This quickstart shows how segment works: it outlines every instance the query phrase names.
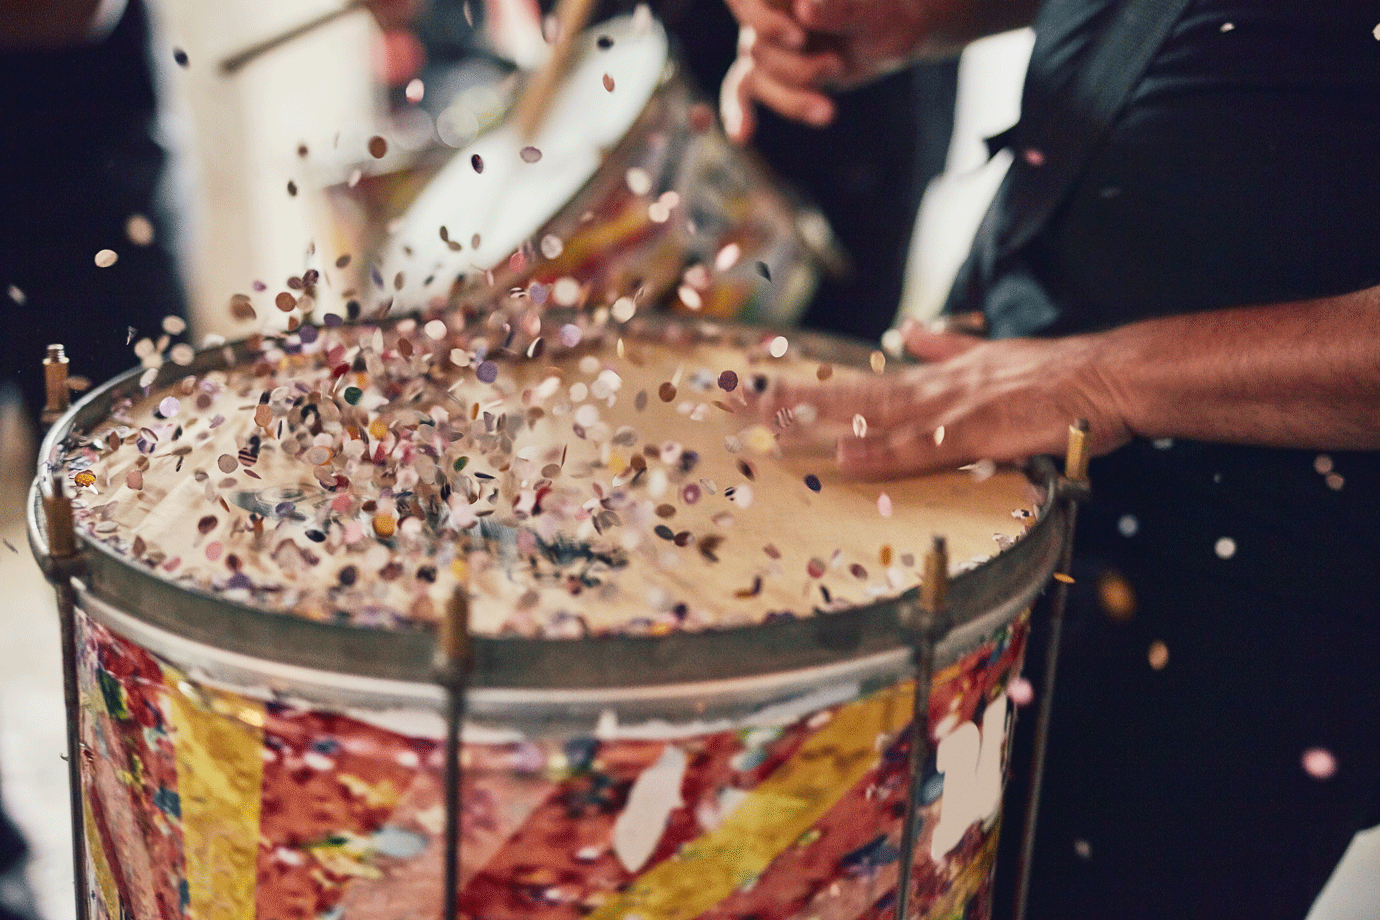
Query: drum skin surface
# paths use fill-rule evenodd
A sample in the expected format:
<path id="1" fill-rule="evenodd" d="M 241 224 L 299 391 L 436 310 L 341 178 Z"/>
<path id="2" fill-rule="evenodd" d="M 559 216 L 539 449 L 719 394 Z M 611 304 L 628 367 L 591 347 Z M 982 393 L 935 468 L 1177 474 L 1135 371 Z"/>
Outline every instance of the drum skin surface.
<path id="1" fill-rule="evenodd" d="M 1031 602 L 1053 570 L 1066 525 L 1048 472 L 983 471 L 880 484 L 847 483 L 829 471 L 828 455 L 777 437 L 792 426 L 759 420 L 743 393 L 759 374 L 869 374 L 869 351 L 822 337 L 658 319 L 584 330 L 534 360 L 529 339 L 481 352 L 494 330 L 453 318 L 435 339 L 422 319 L 280 337 L 165 369 L 144 389 L 137 372 L 98 390 L 57 425 L 43 448 L 75 486 L 87 573 L 78 581 L 77 641 L 84 820 L 93 917 L 286 919 L 443 917 L 445 693 L 432 669 L 438 606 L 457 588 L 473 597 L 476 658 L 463 733 L 459 915 L 474 918 L 858 920 L 894 914 L 909 773 L 915 664 L 904 623 L 916 601 L 921 557 L 936 530 L 951 537 L 953 626 L 934 649 L 911 898 L 912 917 L 987 916 L 1005 761 Z M 396 478 L 418 461 L 383 458 L 407 427 L 441 434 L 430 477 Z M 346 566 L 359 569 L 371 603 L 340 587 Z M 258 434 L 254 464 L 219 462 Z M 541 546 L 583 546 L 591 558 L 550 559 Z M 374 431 L 364 451 L 344 449 L 351 427 Z M 259 491 L 290 486 L 300 491 L 267 509 Z M 310 567 L 280 551 L 287 540 L 321 560 Z M 271 577 L 293 585 L 293 604 L 268 589 Z M 526 425 L 495 441 L 500 419 L 517 417 Z M 200 382 L 211 380 L 218 396 L 197 406 Z M 387 509 L 395 526 L 361 531 Z M 38 510 L 30 537 L 43 556 Z M 570 581 L 574 566 L 599 583 Z"/>

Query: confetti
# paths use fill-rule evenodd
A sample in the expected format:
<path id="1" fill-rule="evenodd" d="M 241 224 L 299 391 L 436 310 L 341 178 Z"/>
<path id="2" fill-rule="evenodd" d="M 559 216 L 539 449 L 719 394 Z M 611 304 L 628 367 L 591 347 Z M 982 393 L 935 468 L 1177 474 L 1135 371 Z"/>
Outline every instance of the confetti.
<path id="1" fill-rule="evenodd" d="M 373 135 L 368 141 L 367 148 L 370 155 L 375 159 L 381 159 L 386 155 L 388 148 L 388 143 L 384 137 L 377 135 Z"/>
<path id="2" fill-rule="evenodd" d="M 1034 689 L 1029 680 L 1023 677 L 1017 677 L 1008 684 L 1007 694 L 1015 706 L 1020 707 L 1029 705 L 1034 700 Z"/>
<path id="3" fill-rule="evenodd" d="M 217 465 L 222 473 L 229 474 L 235 472 L 239 465 L 238 460 L 231 454 L 225 453 L 218 456 Z"/>
<path id="4" fill-rule="evenodd" d="M 1103 612 L 1115 622 L 1124 623 L 1129 622 L 1134 616 L 1137 604 L 1134 591 L 1128 580 L 1116 572 L 1104 571 L 1098 575 L 1095 585 L 1098 603 Z"/>
<path id="5" fill-rule="evenodd" d="M 1133 515 L 1127 514 L 1119 518 L 1117 525 L 1118 532 L 1124 537 L 1129 538 L 1135 536 L 1139 530 L 1139 520 Z"/>
<path id="6" fill-rule="evenodd" d="M 291 312 L 297 307 L 297 300 L 289 291 L 284 291 L 275 296 L 275 305 L 277 309 L 283 312 Z"/>
<path id="7" fill-rule="evenodd" d="M 804 478 L 804 484 L 813 492 L 819 493 L 823 487 L 818 476 L 814 474 L 807 474 Z"/>
<path id="8" fill-rule="evenodd" d="M 535 146 L 528 145 L 523 147 L 520 152 L 520 158 L 526 163 L 532 164 L 538 162 L 542 157 L 542 152 Z"/>
<path id="9" fill-rule="evenodd" d="M 861 414 L 855 414 L 852 421 L 852 424 L 854 436 L 861 439 L 866 437 L 868 428 L 866 418 Z"/>
<path id="10" fill-rule="evenodd" d="M 1155 641 L 1149 647 L 1147 655 L 1148 661 L 1151 668 L 1157 671 L 1163 670 L 1167 666 L 1169 657 L 1169 651 L 1166 645 L 1161 641 Z"/>
<path id="11" fill-rule="evenodd" d="M 1315 747 L 1307 750 L 1303 753 L 1301 761 L 1304 771 L 1311 777 L 1317 780 L 1328 780 L 1336 774 L 1338 766 L 1335 756 L 1327 748 Z"/>
<path id="12" fill-rule="evenodd" d="M 632 167 L 625 172 L 625 182 L 630 191 L 639 196 L 648 194 L 652 188 L 652 177 L 648 171 L 639 167 Z"/>
<path id="13" fill-rule="evenodd" d="M 73 478 L 75 483 L 81 487 L 89 487 L 94 486 L 96 479 L 95 475 L 89 471 L 84 470 L 75 474 Z"/>
<path id="14" fill-rule="evenodd" d="M 180 402 L 175 397 L 169 396 L 161 400 L 159 404 L 158 411 L 161 416 L 165 418 L 171 418 L 175 416 L 180 409 Z"/>
<path id="15" fill-rule="evenodd" d="M 404 95 L 408 102 L 415 105 L 423 101 L 425 90 L 424 82 L 418 78 L 413 78 L 406 86 Z"/>
<path id="16" fill-rule="evenodd" d="M 602 83 L 606 91 L 613 92 L 615 87 L 615 81 L 609 74 L 605 73 L 602 78 Z"/>
<path id="17" fill-rule="evenodd" d="M 475 173 L 482 174 L 484 170 L 484 163 L 482 158 L 477 152 L 471 156 L 471 165 Z"/>
<path id="18" fill-rule="evenodd" d="M 94 260 L 97 267 L 102 268 L 107 268 L 112 266 L 118 261 L 118 256 L 115 251 L 108 249 L 102 249 L 96 253 Z"/>
<path id="19" fill-rule="evenodd" d="M 1222 537 L 1215 542 L 1214 551 L 1217 556 L 1224 560 L 1232 558 L 1238 549 L 1235 542 L 1231 537 Z"/>
<path id="20" fill-rule="evenodd" d="M 486 360 L 480 363 L 476 370 L 476 377 L 482 382 L 488 384 L 494 383 L 498 377 L 498 366 L 495 362 Z"/>
<path id="21" fill-rule="evenodd" d="M 770 270 L 766 263 L 762 261 L 757 261 L 755 264 L 756 271 L 762 278 L 771 283 L 772 279 Z"/>
<path id="22" fill-rule="evenodd" d="M 130 215 L 125 224 L 125 233 L 130 242 L 138 246 L 148 246 L 153 242 L 155 230 L 153 224 L 145 215 L 135 213 Z"/>
<path id="23" fill-rule="evenodd" d="M 290 180 L 287 182 L 286 189 L 289 197 L 295 197 L 298 192 L 298 188 L 294 180 Z"/>
<path id="24" fill-rule="evenodd" d="M 934 442 L 937 446 L 943 445 L 946 435 L 946 431 L 945 426 L 941 425 L 935 429 L 933 436 Z"/>
<path id="25" fill-rule="evenodd" d="M 726 392 L 732 392 L 737 388 L 739 381 L 738 375 L 733 370 L 725 370 L 718 376 L 717 381 L 718 387 Z"/>
<path id="26" fill-rule="evenodd" d="M 181 47 L 173 47 L 173 58 L 176 64 L 181 67 L 186 68 L 190 62 L 187 53 Z"/>
<path id="27" fill-rule="evenodd" d="M 775 358 L 783 358 L 789 349 L 789 343 L 785 336 L 775 336 L 768 345 L 768 351 L 771 356 Z"/>
<path id="28" fill-rule="evenodd" d="M 891 517 L 893 513 L 893 506 L 891 498 L 887 493 L 884 492 L 879 494 L 877 501 L 877 506 L 879 514 L 885 518 Z"/>
<path id="29" fill-rule="evenodd" d="M 658 389 L 658 395 L 661 401 L 667 403 L 671 402 L 676 398 L 677 392 L 677 388 L 673 383 L 666 381 L 661 384 Z"/>

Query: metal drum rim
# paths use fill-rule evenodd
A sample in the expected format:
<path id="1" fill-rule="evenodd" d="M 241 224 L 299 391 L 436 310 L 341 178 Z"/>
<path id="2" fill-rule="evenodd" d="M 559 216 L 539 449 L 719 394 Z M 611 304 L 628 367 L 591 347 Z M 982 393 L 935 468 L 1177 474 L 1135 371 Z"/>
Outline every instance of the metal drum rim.
<path id="1" fill-rule="evenodd" d="M 904 625 L 919 600 L 918 588 L 894 598 L 849 610 L 748 625 L 656 636 L 603 635 L 574 639 L 474 636 L 471 688 L 544 690 L 577 688 L 593 690 L 690 684 L 804 670 L 911 647 L 911 634 Z M 386 630 L 324 623 L 239 603 L 170 582 L 132 565 L 124 556 L 78 532 L 84 590 L 150 625 L 185 639 L 274 663 L 387 680 L 435 682 L 437 644 L 433 629 Z M 1070 527 L 1068 504 L 1060 499 L 1057 474 L 1050 458 L 1036 457 L 1025 472 L 1045 492 L 1036 522 L 1015 545 L 951 579 L 946 603 L 954 621 L 948 636 L 957 636 L 998 608 L 1015 612 L 1029 606 L 1042 591 L 1056 567 Z M 108 416 L 115 397 L 126 392 L 143 371 L 138 367 L 94 389 L 53 425 L 41 445 L 39 474 L 31 488 L 26 516 L 31 549 L 50 571 L 40 489 L 48 458 L 55 457 L 62 442 L 81 422 L 88 429 Z M 190 366 L 164 365 L 154 387 L 186 375 L 234 365 L 225 352 L 241 360 L 251 353 L 247 341 L 201 351 Z M 789 331 L 815 354 L 865 360 L 872 349 L 864 344 L 801 330 Z M 761 334 L 762 328 L 719 323 L 698 326 L 743 335 Z M 940 641 L 943 658 L 956 660 L 970 642 Z M 659 327 L 684 321 L 667 317 L 653 322 Z"/>

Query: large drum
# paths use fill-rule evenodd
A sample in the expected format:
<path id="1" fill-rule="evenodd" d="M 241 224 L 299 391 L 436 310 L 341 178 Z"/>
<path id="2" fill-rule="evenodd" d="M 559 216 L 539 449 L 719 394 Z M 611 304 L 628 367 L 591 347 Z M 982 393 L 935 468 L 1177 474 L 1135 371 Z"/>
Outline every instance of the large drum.
<path id="1" fill-rule="evenodd" d="M 570 67 L 537 133 L 528 139 L 511 120 L 489 127 L 435 168 L 436 149 L 419 154 L 390 153 L 396 162 L 364 166 L 365 178 L 331 189 L 338 226 L 346 230 L 341 248 L 355 251 L 353 291 L 369 314 L 383 302 L 407 309 L 457 297 L 487 300 L 493 292 L 513 290 L 566 308 L 628 299 L 642 306 L 667 300 L 686 313 L 756 322 L 787 323 L 805 306 L 822 272 L 840 270 L 843 258 L 822 215 L 781 185 L 751 153 L 728 143 L 713 109 L 682 74 L 663 28 L 644 11 L 615 18 L 584 31 L 575 43 Z M 441 122 L 471 120 L 476 130 L 492 118 L 493 100 L 471 113 L 461 99 L 441 115 Z M 412 160 L 424 185 L 409 179 Z"/>
<path id="2" fill-rule="evenodd" d="M 840 479 L 827 456 L 780 449 L 781 418 L 764 421 L 748 405 L 761 376 L 869 373 L 867 352 L 830 339 L 664 321 L 613 326 L 546 318 L 507 329 L 408 319 L 388 327 L 312 327 L 167 365 L 155 382 L 128 375 L 93 392 L 50 432 L 42 456 L 72 493 L 84 569 L 75 581 L 82 817 L 92 916 L 118 918 L 439 918 L 445 913 L 447 823 L 458 828 L 457 915 L 472 918 L 867 918 L 894 916 L 904 850 L 910 850 L 909 915 L 936 918 L 987 915 L 1008 736 L 1031 602 L 1055 567 L 1070 522 L 1047 473 L 981 470 L 872 485 Z M 911 758 L 916 608 L 926 547 L 941 533 L 951 549 L 948 626 L 919 665 L 930 681 L 922 756 Z M 438 626 L 455 597 L 468 598 L 472 664 L 463 688 L 437 670 Z M 447 716 L 459 693 L 464 703 L 458 769 L 447 772 Z M 30 533 L 40 559 L 48 553 L 37 501 Z M 459 781 L 458 809 L 447 809 L 447 775 Z M 901 833 L 911 800 L 918 833 Z"/>

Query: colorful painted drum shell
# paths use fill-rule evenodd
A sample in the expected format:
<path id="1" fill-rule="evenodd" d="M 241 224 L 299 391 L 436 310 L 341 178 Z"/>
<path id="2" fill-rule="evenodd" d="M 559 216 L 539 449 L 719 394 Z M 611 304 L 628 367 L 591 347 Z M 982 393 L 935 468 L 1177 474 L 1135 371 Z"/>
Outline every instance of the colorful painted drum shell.
<path id="1" fill-rule="evenodd" d="M 710 723 L 697 717 L 695 685 L 662 696 L 663 719 L 621 723 L 616 699 L 578 731 L 551 705 L 559 731 L 513 731 L 492 706 L 481 723 L 467 724 L 463 752 L 461 917 L 731 918 L 752 915 L 768 919 L 885 917 L 894 904 L 901 822 L 908 782 L 912 682 L 894 671 L 889 676 L 783 679 L 771 704 L 756 699 Z M 96 601 L 79 617 L 86 821 L 96 916 L 276 918 L 420 918 L 441 916 L 442 726 L 437 709 L 423 701 L 378 708 L 324 706 L 272 692 L 273 667 L 256 687 L 229 685 L 200 669 L 183 669 L 104 624 L 123 620 Z M 1005 689 L 1018 673 L 1028 627 L 1022 614 L 934 677 L 928 714 L 935 755 L 926 766 L 912 903 L 922 917 L 987 916 L 999 810 L 998 800 L 1011 712 Z M 530 726 L 542 707 L 525 704 L 509 713 Z"/>
<path id="2" fill-rule="evenodd" d="M 511 124 L 500 125 L 454 155 L 398 217 L 398 228 L 382 249 L 378 282 L 360 287 L 409 308 L 444 299 L 482 299 L 512 289 L 568 307 L 629 297 L 648 305 L 666 298 L 681 311 L 754 322 L 787 323 L 801 311 L 823 270 L 837 268 L 841 258 L 824 217 L 787 191 L 753 155 L 727 142 L 713 108 L 682 77 L 660 24 L 634 15 L 612 19 L 582 34 L 570 71 L 537 137 L 525 141 Z"/>

